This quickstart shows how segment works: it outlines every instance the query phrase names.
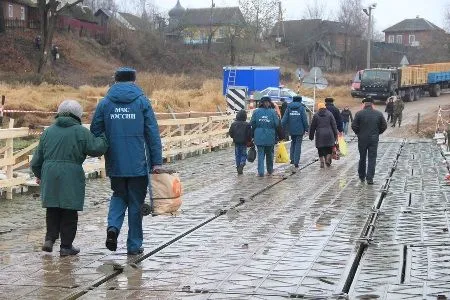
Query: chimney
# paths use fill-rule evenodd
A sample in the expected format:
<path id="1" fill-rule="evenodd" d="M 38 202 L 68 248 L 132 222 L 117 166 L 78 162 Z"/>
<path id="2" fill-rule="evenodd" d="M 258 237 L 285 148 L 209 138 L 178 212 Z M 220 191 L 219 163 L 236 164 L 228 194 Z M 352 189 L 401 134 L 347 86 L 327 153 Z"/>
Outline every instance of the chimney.
<path id="1" fill-rule="evenodd" d="M 416 18 L 419 19 L 420 17 L 421 16 L 417 15 Z"/>

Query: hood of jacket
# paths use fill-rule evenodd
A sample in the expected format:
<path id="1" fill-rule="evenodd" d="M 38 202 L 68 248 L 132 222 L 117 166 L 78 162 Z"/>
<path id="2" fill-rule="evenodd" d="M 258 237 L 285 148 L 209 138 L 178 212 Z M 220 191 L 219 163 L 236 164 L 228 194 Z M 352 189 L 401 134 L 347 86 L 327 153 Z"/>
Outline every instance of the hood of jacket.
<path id="1" fill-rule="evenodd" d="M 141 88 L 136 85 L 135 83 L 131 82 L 118 82 L 113 85 L 109 90 L 107 96 L 112 102 L 119 103 L 130 103 L 134 101 L 141 96 L 145 94 L 144 93 Z"/>
<path id="2" fill-rule="evenodd" d="M 302 102 L 291 102 L 288 106 L 289 108 L 294 109 L 298 109 L 302 107 L 303 107 Z"/>
<path id="3" fill-rule="evenodd" d="M 56 116 L 56 120 L 55 123 L 57 126 L 65 128 L 77 125 L 81 125 L 81 121 L 76 117 L 75 116 L 71 116 L 68 114 L 61 114 Z"/>
<path id="4" fill-rule="evenodd" d="M 327 108 L 321 108 L 323 109 L 319 109 L 318 114 L 318 115 L 322 117 L 326 116 L 329 111 L 328 112 Z"/>
<path id="5" fill-rule="evenodd" d="M 241 110 L 237 113 L 236 117 L 236 121 L 246 121 L 247 119 L 247 114 L 245 110 Z"/>

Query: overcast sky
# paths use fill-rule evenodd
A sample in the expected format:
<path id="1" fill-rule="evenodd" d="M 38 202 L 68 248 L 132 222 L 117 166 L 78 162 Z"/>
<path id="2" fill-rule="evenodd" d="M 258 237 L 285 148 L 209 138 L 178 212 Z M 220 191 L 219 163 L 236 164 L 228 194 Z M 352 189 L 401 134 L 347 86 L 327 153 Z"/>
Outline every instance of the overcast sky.
<path id="1" fill-rule="evenodd" d="M 445 27 L 444 13 L 450 4 L 450 0 L 363 0 L 363 4 L 377 3 L 377 8 L 373 11 L 375 18 L 375 22 L 376 30 L 381 31 L 407 18 L 414 18 L 418 15 L 430 21 L 440 27 Z M 302 19 L 307 2 L 312 0 L 281 0 L 286 14 L 285 19 Z M 194 8 L 207 7 L 211 5 L 211 0 L 180 0 L 181 5 L 187 8 Z M 152 2 L 161 9 L 162 12 L 166 12 L 176 5 L 177 0 L 153 0 Z M 339 1 L 337 0 L 319 0 L 325 4 L 329 12 L 328 14 L 332 20 L 335 14 L 332 12 L 337 10 Z M 214 0 L 217 6 L 238 6 L 238 0 Z"/>

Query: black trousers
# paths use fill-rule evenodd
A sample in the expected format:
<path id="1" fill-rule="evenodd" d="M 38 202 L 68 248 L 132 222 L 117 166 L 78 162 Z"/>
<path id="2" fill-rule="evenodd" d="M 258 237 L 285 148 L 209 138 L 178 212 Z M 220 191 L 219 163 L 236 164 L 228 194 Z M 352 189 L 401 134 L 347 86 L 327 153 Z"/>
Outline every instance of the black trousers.
<path id="1" fill-rule="evenodd" d="M 358 172 L 359 174 L 359 178 L 362 179 L 373 180 L 375 173 L 376 161 L 377 157 L 378 141 L 358 141 L 358 145 L 360 156 Z M 367 160 L 368 164 L 366 164 Z M 367 165 L 367 169 L 366 166 Z"/>
<path id="2" fill-rule="evenodd" d="M 78 212 L 75 210 L 64 209 L 58 208 L 47 208 L 46 215 L 46 220 L 47 230 L 45 240 L 49 240 L 53 242 L 60 236 L 61 238 L 61 248 L 71 248 L 76 235 L 78 218 Z"/>
<path id="3" fill-rule="evenodd" d="M 394 120 L 393 113 L 388 113 L 387 116 L 387 122 L 391 121 L 392 124 L 393 122 L 393 118 Z"/>

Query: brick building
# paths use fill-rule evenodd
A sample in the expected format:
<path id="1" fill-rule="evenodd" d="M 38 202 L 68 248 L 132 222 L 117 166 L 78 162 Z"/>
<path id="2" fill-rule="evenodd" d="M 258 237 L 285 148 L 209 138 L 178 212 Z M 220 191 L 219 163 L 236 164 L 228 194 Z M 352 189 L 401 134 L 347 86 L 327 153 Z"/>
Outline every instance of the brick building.
<path id="1" fill-rule="evenodd" d="M 446 35 L 445 31 L 441 28 L 423 18 L 417 17 L 414 19 L 406 19 L 384 30 L 386 43 L 393 43 L 416 47 L 422 46 L 426 46 L 436 40 L 441 39 L 443 35 Z"/>
<path id="2" fill-rule="evenodd" d="M 31 0 L 0 0 L 0 7 L 3 11 L 3 16 L 6 29 L 7 28 L 38 28 L 39 18 L 37 6 L 35 2 Z"/>

